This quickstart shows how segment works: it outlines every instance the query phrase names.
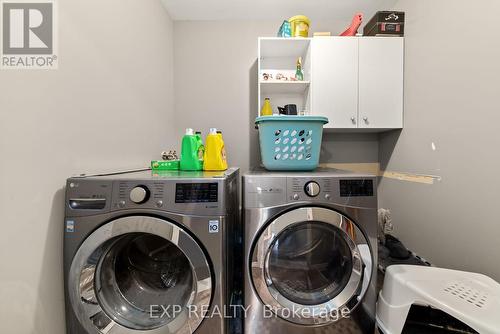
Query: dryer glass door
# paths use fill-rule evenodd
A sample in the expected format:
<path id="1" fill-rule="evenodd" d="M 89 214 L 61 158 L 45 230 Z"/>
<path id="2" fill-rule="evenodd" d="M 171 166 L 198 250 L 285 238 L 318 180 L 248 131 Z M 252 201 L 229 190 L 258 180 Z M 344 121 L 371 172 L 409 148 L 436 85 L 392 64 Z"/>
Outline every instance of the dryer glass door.
<path id="1" fill-rule="evenodd" d="M 79 248 L 71 266 L 68 290 L 74 310 L 81 323 L 91 334 L 96 330 L 102 333 L 130 333 L 147 331 L 152 334 L 170 334 L 179 333 L 185 327 L 196 329 L 204 316 L 198 312 L 206 312 L 210 302 L 212 285 L 210 267 L 203 251 L 194 239 L 178 226 L 165 220 L 146 216 L 131 216 L 118 219 L 104 225 L 92 233 Z"/>
<path id="2" fill-rule="evenodd" d="M 363 233 L 351 220 L 335 211 L 317 207 L 302 207 L 288 212 L 276 218 L 262 231 L 252 251 L 251 270 L 254 286 L 264 304 L 275 312 L 278 316 L 295 323 L 309 325 L 328 323 L 337 320 L 341 312 L 346 313 L 358 304 L 363 293 L 362 287 L 366 286 L 370 278 L 370 270 L 365 270 L 365 264 L 359 246 L 366 246 L 368 243 Z M 367 262 L 371 262 L 371 257 Z"/>
<path id="3" fill-rule="evenodd" d="M 316 221 L 312 221 L 289 227 L 277 236 L 270 248 L 266 262 L 266 274 L 272 281 L 273 285 L 281 295 L 298 304 L 311 305 L 321 304 L 327 302 L 342 292 L 349 280 L 352 271 L 353 261 L 350 247 L 339 229 L 331 225 Z"/>

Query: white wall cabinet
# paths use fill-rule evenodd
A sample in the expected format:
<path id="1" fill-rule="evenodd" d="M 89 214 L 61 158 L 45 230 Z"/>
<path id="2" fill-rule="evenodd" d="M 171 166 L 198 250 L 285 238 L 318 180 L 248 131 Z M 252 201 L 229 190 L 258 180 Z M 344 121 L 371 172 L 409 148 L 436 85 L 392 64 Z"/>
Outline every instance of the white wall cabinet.
<path id="1" fill-rule="evenodd" d="M 356 128 L 358 123 L 358 58 L 359 50 L 357 38 L 332 37 L 320 37 L 312 39 L 311 52 L 312 57 L 311 68 L 311 75 L 312 79 L 311 88 L 311 110 L 313 114 L 325 116 L 329 118 L 329 123 L 327 126 L 339 128 Z"/>
<path id="2" fill-rule="evenodd" d="M 400 37 L 317 37 L 304 39 L 296 38 L 259 38 L 259 111 L 265 97 L 271 97 L 271 104 L 278 105 L 294 103 L 307 114 L 326 116 L 330 122 L 324 127 L 342 131 L 380 131 L 403 128 L 403 84 L 404 38 Z M 295 61 L 299 57 L 303 57 L 305 80 L 301 82 L 262 82 L 260 75 L 270 69 L 294 69 Z"/>
<path id="3" fill-rule="evenodd" d="M 385 37 L 365 37 L 359 39 L 359 128 L 402 128 L 403 124 L 403 55 L 404 49 L 403 38 Z"/>
<path id="4" fill-rule="evenodd" d="M 312 114 L 326 116 L 331 120 L 325 127 L 336 129 L 348 129 L 352 128 L 381 130 L 403 128 L 403 38 L 393 37 L 321 37 L 312 39 L 311 90 L 311 108 Z"/>

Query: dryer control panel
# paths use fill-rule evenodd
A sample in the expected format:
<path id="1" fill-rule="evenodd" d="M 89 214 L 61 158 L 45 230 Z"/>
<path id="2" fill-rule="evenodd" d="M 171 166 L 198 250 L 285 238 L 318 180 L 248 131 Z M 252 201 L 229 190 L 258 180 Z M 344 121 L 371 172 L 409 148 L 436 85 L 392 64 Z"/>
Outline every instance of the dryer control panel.
<path id="1" fill-rule="evenodd" d="M 339 181 L 340 191 L 340 197 L 363 196 L 374 196 L 373 182 L 372 180 L 358 179 L 352 179 L 346 180 L 344 179 Z"/>
<path id="2" fill-rule="evenodd" d="M 374 180 L 365 178 L 338 178 L 316 177 L 309 178 L 301 177 L 289 177 L 287 180 L 287 199 L 291 201 L 307 201 L 344 202 L 346 198 L 351 198 L 374 197 Z"/>
<path id="3" fill-rule="evenodd" d="M 367 175 L 350 175 L 346 173 L 313 173 L 306 175 L 302 174 L 296 175 L 293 173 L 282 173 L 268 174 L 262 173 L 244 176 L 244 194 L 245 206 L 248 208 L 260 208 L 276 206 L 289 203 L 302 203 L 306 202 L 320 205 L 323 204 L 333 204 L 356 207 L 377 208 L 376 187 L 376 177 Z"/>
<path id="4" fill-rule="evenodd" d="M 287 194 L 289 200 L 327 200 L 331 198 L 333 189 L 332 186 L 332 179 L 326 178 L 307 178 L 301 177 L 293 178 L 287 178 L 287 183 L 288 189 Z"/>

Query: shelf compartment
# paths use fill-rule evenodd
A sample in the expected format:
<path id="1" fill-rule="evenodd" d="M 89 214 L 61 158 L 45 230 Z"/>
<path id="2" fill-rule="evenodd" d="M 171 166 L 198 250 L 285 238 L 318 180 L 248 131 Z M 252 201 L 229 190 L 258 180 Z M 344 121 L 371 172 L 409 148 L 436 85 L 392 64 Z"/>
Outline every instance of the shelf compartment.
<path id="1" fill-rule="evenodd" d="M 311 38 L 289 38 L 269 37 L 260 38 L 260 58 L 281 57 L 297 57 L 306 55 L 310 44 Z"/>
<path id="2" fill-rule="evenodd" d="M 308 89 L 310 85 L 310 81 L 260 81 L 261 94 L 265 95 L 274 94 L 302 94 Z"/>

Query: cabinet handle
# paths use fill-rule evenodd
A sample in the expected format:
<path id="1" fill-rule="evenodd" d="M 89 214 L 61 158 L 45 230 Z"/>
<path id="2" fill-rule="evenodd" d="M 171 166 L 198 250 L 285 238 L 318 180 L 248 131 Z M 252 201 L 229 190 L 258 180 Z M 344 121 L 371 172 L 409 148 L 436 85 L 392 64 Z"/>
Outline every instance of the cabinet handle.
<path id="1" fill-rule="evenodd" d="M 351 117 L 351 120 L 353 124 L 356 124 L 356 120 L 355 117 Z"/>

